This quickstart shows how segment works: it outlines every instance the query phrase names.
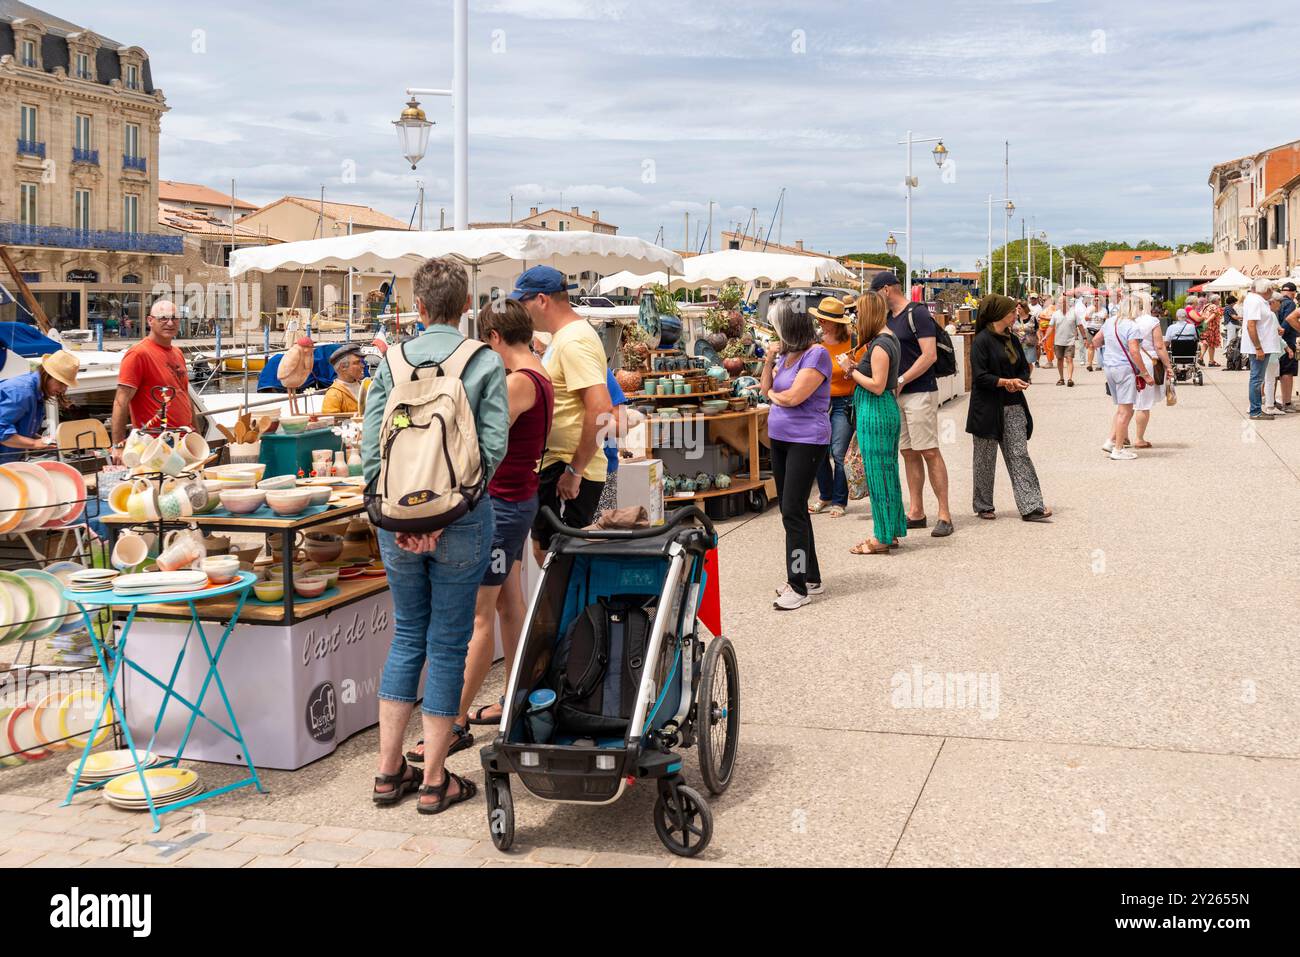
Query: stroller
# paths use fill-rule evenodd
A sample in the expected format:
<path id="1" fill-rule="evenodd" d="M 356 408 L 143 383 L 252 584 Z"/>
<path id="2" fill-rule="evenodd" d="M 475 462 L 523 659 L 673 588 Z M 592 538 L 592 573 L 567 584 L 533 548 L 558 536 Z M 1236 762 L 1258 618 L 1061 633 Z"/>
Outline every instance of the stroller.
<path id="1" fill-rule="evenodd" d="M 1175 383 L 1193 382 L 1198 386 L 1203 385 L 1203 371 L 1196 361 L 1200 344 L 1197 338 L 1187 336 L 1166 339 L 1173 366 L 1172 371 Z"/>
<path id="2" fill-rule="evenodd" d="M 726 637 L 701 635 L 701 600 L 709 586 L 705 556 L 718 542 L 712 522 L 696 507 L 677 509 L 663 526 L 630 530 L 585 531 L 563 526 L 549 508 L 541 513 L 556 532 L 530 605 L 503 704 L 502 720 L 497 738 L 481 750 L 490 833 L 495 846 L 504 852 L 513 844 L 515 829 L 511 775 L 531 794 L 546 801 L 610 805 L 640 778 L 655 779 L 658 795 L 652 814 L 656 834 L 672 853 L 689 858 L 708 846 L 714 825 L 706 798 L 684 783 L 679 748 L 697 746 L 701 778 L 710 794 L 721 795 L 731 782 L 739 740 L 739 674 L 734 647 Z"/>
<path id="3" fill-rule="evenodd" d="M 1249 365 L 1247 358 L 1242 354 L 1241 347 L 1243 335 L 1239 329 L 1237 333 L 1229 342 L 1225 351 L 1225 368 L 1229 371 L 1244 371 L 1248 369 Z"/>

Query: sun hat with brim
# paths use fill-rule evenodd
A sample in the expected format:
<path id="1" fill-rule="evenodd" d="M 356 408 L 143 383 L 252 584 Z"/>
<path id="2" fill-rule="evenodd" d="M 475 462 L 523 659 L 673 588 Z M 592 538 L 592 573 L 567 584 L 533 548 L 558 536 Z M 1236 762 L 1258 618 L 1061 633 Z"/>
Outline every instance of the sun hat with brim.
<path id="1" fill-rule="evenodd" d="M 820 320 L 824 320 L 842 324 L 849 324 L 850 320 L 845 313 L 845 304 L 839 299 L 835 297 L 824 297 L 818 306 L 808 310 L 809 315 Z"/>
<path id="2" fill-rule="evenodd" d="M 80 363 L 76 356 L 65 350 L 61 350 L 55 353 L 49 354 L 42 357 L 41 366 L 51 377 L 71 388 L 77 386 L 77 378 L 80 368 Z"/>

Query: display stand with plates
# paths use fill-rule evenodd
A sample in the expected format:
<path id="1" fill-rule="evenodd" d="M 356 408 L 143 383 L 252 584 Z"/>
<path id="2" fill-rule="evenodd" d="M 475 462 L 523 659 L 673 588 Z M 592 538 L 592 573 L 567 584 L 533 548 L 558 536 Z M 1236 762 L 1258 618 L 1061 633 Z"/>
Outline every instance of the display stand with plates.
<path id="1" fill-rule="evenodd" d="M 129 767 L 111 780 L 96 779 L 95 768 L 86 775 L 94 742 L 86 741 L 64 804 L 70 804 L 76 793 L 104 787 L 106 799 L 118 807 L 150 811 L 155 832 L 161 828 L 160 815 L 250 785 L 264 792 L 219 671 L 219 662 L 256 576 L 242 571 L 237 579 L 229 584 L 186 591 L 141 591 L 140 580 L 148 576 L 122 576 L 126 589 L 118 592 L 115 582 L 109 589 L 86 591 L 67 586 L 62 597 L 81 608 L 108 690 L 100 706 L 99 724 L 105 710 L 112 707 L 119 715 L 125 713 L 117 690 L 124 667 L 164 690 L 153 723 L 154 738 L 173 699 L 190 714 L 173 757 L 148 764 L 146 759 L 153 757 L 154 739 L 142 749 L 137 748 L 127 722 L 121 722 Z M 140 605 L 185 605 L 188 609 L 192 626 L 178 653 L 168 681 L 164 681 L 130 658 L 127 643 Z M 250 776 L 211 791 L 202 791 L 193 772 L 178 767 L 198 718 L 237 742 Z M 174 690 L 175 683 L 192 638 L 196 634 L 206 661 L 206 670 L 195 701 L 190 701 Z M 210 643 L 196 604 L 200 600 L 227 595 L 236 599 L 234 609 L 219 640 Z M 95 633 L 90 617 L 94 609 L 105 605 L 129 607 L 115 650 L 106 648 Z M 221 711 L 203 708 L 210 686 L 215 684 L 222 702 Z M 179 582 L 168 580 L 168 586 L 180 587 Z M 222 711 L 230 727 L 222 725 Z"/>

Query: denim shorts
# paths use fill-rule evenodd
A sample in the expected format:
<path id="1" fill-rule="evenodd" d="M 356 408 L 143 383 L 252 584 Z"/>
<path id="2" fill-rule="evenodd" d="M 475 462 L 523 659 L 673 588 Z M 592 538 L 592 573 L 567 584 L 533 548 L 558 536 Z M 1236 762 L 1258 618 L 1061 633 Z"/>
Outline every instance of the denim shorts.
<path id="1" fill-rule="evenodd" d="M 477 592 L 490 558 L 493 535 L 493 511 L 490 499 L 486 497 L 471 511 L 444 530 L 433 552 L 415 554 L 398 547 L 393 532 L 377 530 L 380 548 L 394 604 L 394 635 L 381 677 L 378 698 L 414 704 L 419 694 L 420 670 L 427 664 L 422 710 L 432 716 L 455 717 L 459 712 L 466 656 L 474 625 Z"/>
<path id="2" fill-rule="evenodd" d="M 521 502 L 514 502 L 492 497 L 494 528 L 490 559 L 481 583 L 484 586 L 498 586 L 504 583 L 514 564 L 522 558 L 524 546 L 539 507 L 536 496 Z"/>

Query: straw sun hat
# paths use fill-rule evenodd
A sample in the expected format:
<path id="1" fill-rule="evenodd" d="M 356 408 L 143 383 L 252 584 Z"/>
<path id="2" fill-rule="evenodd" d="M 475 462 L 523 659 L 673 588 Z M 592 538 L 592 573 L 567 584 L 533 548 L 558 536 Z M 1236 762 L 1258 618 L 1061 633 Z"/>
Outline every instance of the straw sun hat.
<path id="1" fill-rule="evenodd" d="M 77 386 L 77 378 L 80 367 L 79 359 L 64 349 L 42 357 L 41 366 L 51 377 L 71 388 Z"/>
<path id="2" fill-rule="evenodd" d="M 822 299 L 818 306 L 807 311 L 810 315 L 820 320 L 825 320 L 846 325 L 850 323 L 850 319 L 845 313 L 845 305 L 840 299 L 829 296 Z"/>

